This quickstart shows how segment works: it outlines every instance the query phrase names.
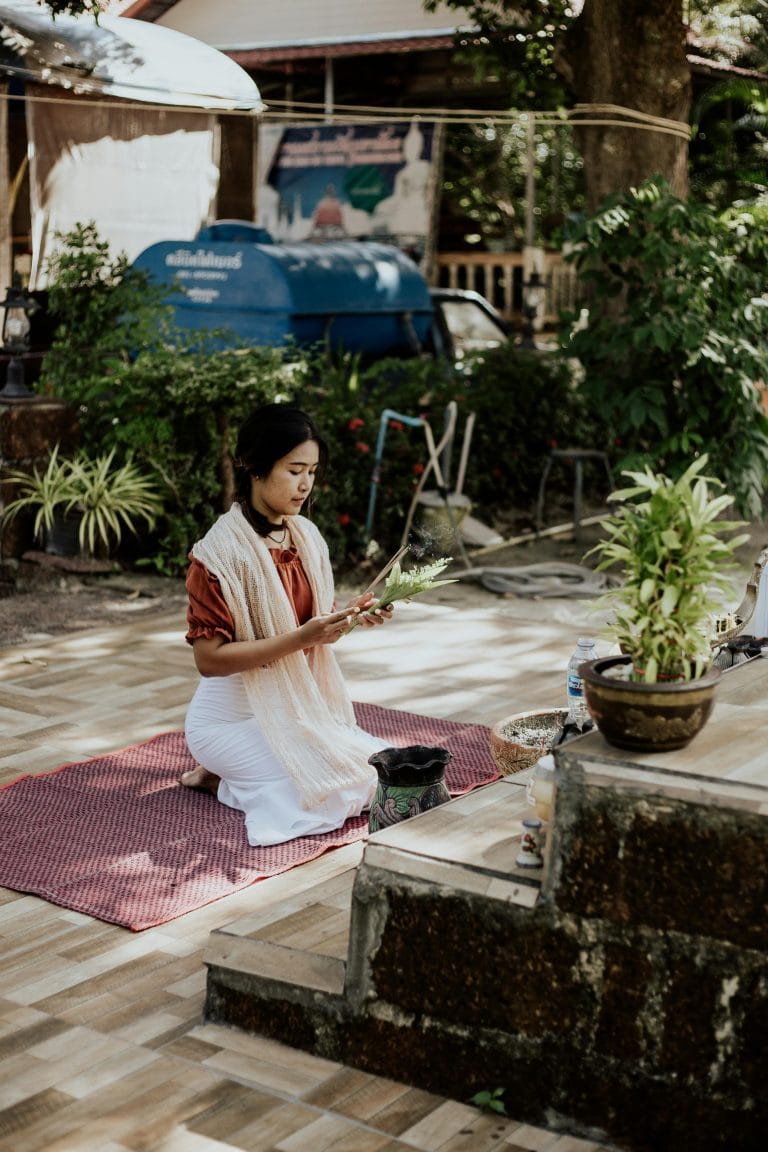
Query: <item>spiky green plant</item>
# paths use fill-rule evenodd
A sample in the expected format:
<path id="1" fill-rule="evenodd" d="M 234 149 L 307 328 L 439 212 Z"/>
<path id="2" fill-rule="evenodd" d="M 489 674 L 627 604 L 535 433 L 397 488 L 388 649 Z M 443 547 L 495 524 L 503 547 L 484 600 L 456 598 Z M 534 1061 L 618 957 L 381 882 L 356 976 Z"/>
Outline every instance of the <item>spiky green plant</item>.
<path id="1" fill-rule="evenodd" d="M 70 510 L 75 509 L 81 514 L 79 533 L 80 547 L 91 555 L 95 553 L 97 540 L 106 552 L 121 541 L 123 528 L 137 534 L 137 521 L 144 521 L 149 529 L 153 528 L 162 504 L 153 480 L 141 472 L 130 456 L 122 465 L 114 466 L 115 448 L 108 453 L 95 458 L 79 455 L 72 461 L 71 470 L 76 492 L 69 504 Z"/>
<path id="2" fill-rule="evenodd" d="M 711 661 L 709 619 L 721 609 L 718 593 L 731 591 L 728 576 L 735 550 L 749 538 L 745 534 L 723 538 L 743 523 L 719 518 L 734 501 L 728 493 L 713 494 L 713 489 L 723 487 L 717 479 L 702 475 L 708 456 L 702 455 L 676 480 L 646 468 L 643 472 L 624 471 L 634 485 L 611 494 L 611 501 L 622 502 L 617 512 L 601 523 L 607 535 L 590 551 L 601 557 L 598 570 L 621 565 L 622 583 L 602 597 L 602 604 L 614 612 L 610 628 L 613 637 L 633 661 L 632 679 L 652 683 L 660 679 L 687 680 L 701 676 Z"/>
<path id="3" fill-rule="evenodd" d="M 73 458 L 62 457 L 58 444 L 53 449 L 45 469 L 34 467 L 30 473 L 15 469 L 6 471 L 5 477 L 17 486 L 20 494 L 2 509 L 2 521 L 9 522 L 22 511 L 34 511 L 33 530 L 39 539 L 51 531 L 56 514 L 80 516 L 79 542 L 82 551 L 94 556 L 98 543 L 105 552 L 120 543 L 125 528 L 136 534 L 138 521 L 143 521 L 152 529 L 162 506 L 160 495 L 150 477 L 142 473 L 131 457 L 119 465 L 115 465 L 115 449 L 95 458 L 81 451 Z"/>
<path id="4" fill-rule="evenodd" d="M 46 532 L 50 532 L 57 512 L 64 513 L 76 493 L 71 473 L 71 461 L 60 456 L 58 443 L 53 449 L 44 470 L 34 465 L 31 472 L 18 469 L 5 469 L 3 478 L 13 483 L 19 494 L 3 507 L 0 517 L 4 523 L 9 523 L 20 513 L 34 511 L 33 530 L 36 538 L 41 540 Z"/>

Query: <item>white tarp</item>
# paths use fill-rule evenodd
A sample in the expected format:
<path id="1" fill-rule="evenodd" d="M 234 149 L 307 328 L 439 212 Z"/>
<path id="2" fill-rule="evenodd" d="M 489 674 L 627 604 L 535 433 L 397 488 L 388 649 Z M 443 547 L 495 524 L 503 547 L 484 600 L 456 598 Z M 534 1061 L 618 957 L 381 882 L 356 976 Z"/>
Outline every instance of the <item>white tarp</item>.
<path id="1" fill-rule="evenodd" d="M 52 91 L 29 86 L 26 106 L 29 145 L 32 254 L 30 289 L 39 290 L 46 286 L 45 264 L 57 246 L 55 234 L 69 232 L 77 223 L 95 222 L 101 238 L 108 241 L 114 256 L 123 250 L 131 261 L 148 245 L 171 237 L 190 240 L 213 216 L 219 173 L 219 133 L 214 116 L 171 109 L 138 109 L 128 106 L 65 99 L 54 103 L 39 99 Z"/>
<path id="2" fill-rule="evenodd" d="M 195 38 L 151 23 L 104 15 L 97 21 L 90 15 L 59 15 L 54 19 L 48 7 L 33 0 L 0 0 L 0 66 L 7 74 L 59 86 L 79 94 L 107 94 L 139 102 L 223 110 L 239 109 L 254 112 L 264 108 L 256 84 L 241 67 L 222 53 Z"/>

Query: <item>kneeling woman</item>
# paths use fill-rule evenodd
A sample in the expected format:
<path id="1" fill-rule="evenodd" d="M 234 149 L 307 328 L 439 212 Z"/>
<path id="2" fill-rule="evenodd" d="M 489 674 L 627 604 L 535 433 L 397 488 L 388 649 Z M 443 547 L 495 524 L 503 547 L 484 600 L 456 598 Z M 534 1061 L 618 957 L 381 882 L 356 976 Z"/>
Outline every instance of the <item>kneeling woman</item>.
<path id="1" fill-rule="evenodd" d="M 326 448 L 310 417 L 295 408 L 275 403 L 258 409 L 242 424 L 236 450 L 237 499 L 192 548 L 187 580 L 189 598 L 187 635 L 201 679 L 186 715 L 186 739 L 197 766 L 182 776 L 182 784 L 215 792 L 220 802 L 243 812 L 250 845 L 272 845 L 301 836 L 334 830 L 369 806 L 376 787 L 376 773 L 366 760 L 383 742 L 357 727 L 351 701 L 331 646 L 345 634 L 353 617 L 366 626 L 383 623 L 392 609 L 376 610 L 372 594 L 353 599 L 343 611 L 336 610 L 328 549 L 318 529 L 300 513 L 326 457 Z"/>

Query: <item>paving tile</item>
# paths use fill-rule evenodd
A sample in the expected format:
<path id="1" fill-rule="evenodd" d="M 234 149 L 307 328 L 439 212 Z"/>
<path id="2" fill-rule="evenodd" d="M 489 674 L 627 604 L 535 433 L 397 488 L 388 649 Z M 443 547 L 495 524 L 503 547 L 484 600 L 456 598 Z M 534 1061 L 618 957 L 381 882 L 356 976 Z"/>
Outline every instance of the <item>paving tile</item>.
<path id="1" fill-rule="evenodd" d="M 350 886 L 364 847 L 358 843 L 321 857 L 302 868 L 267 880 L 146 933 L 132 934 L 25 894 L 0 889 L 0 1152 L 305 1152 L 484 1152 L 491 1147 L 546 1152 L 564 1137 L 509 1120 L 482 1116 L 477 1110 L 240 1032 L 201 1022 L 205 980 L 203 953 L 214 930 L 240 938 L 269 934 L 277 920 L 290 947 L 315 946 L 342 960 Z M 183 638 L 183 611 L 0 651 L 0 784 L 118 749 L 162 732 L 179 730 L 198 676 Z M 355 698 L 483 724 L 521 709 L 547 706 L 560 685 L 582 608 L 568 605 L 516 605 L 477 597 L 469 610 L 444 601 L 405 606 L 400 623 L 373 647 L 362 633 L 337 654 Z M 413 647 L 417 624 L 424 623 L 435 656 L 427 679 Z M 476 667 L 468 654 L 457 677 L 456 648 L 484 653 Z M 559 1145 L 556 1152 L 582 1152 L 582 1145 Z M 483 803 L 477 795 L 459 802 L 464 806 Z M 398 676 L 381 676 L 388 661 Z M 490 644 L 498 657 L 488 665 Z"/>
<path id="2" fill-rule="evenodd" d="M 472 1121 L 476 1116 L 476 1109 L 455 1101 L 449 1100 L 438 1104 L 426 1115 L 408 1128 L 399 1133 L 401 1139 L 426 1152 L 435 1152 L 460 1129 Z"/>
<path id="3" fill-rule="evenodd" d="M 228 1136 L 229 1141 L 236 1147 L 248 1152 L 274 1152 L 275 1146 L 315 1121 L 317 1117 L 316 1111 L 296 1102 L 282 1103 Z"/>
<path id="4" fill-rule="evenodd" d="M 37 1121 L 42 1116 L 54 1114 L 71 1099 L 61 1092 L 54 1089 L 47 1089 L 33 1095 L 27 1096 L 17 1104 L 0 1110 L 0 1148 L 5 1152 L 21 1152 L 21 1145 L 17 1133 L 22 1130 L 33 1120 Z"/>

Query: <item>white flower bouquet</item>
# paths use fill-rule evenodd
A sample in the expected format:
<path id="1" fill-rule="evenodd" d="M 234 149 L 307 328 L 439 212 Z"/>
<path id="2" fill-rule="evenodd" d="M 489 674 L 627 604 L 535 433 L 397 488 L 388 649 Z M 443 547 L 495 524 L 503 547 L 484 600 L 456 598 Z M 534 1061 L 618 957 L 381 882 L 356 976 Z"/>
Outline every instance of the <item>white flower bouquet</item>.
<path id="1" fill-rule="evenodd" d="M 430 563 L 405 571 L 401 567 L 399 560 L 395 559 L 389 568 L 385 583 L 381 595 L 372 610 L 384 608 L 400 600 L 410 600 L 415 596 L 439 587 L 455 582 L 456 578 L 439 579 L 437 578 L 451 562 L 451 557 L 442 557 Z M 352 629 L 359 622 L 355 619 L 351 619 L 348 631 Z M 367 589 L 372 590 L 377 581 Z"/>

